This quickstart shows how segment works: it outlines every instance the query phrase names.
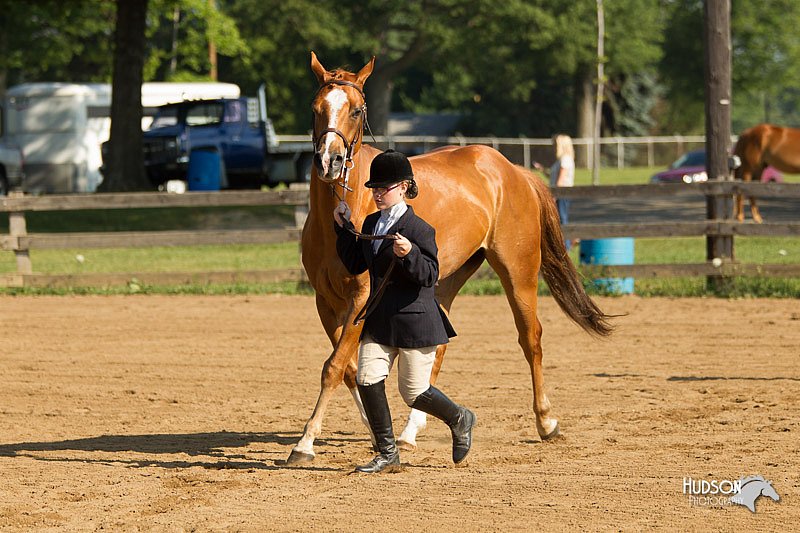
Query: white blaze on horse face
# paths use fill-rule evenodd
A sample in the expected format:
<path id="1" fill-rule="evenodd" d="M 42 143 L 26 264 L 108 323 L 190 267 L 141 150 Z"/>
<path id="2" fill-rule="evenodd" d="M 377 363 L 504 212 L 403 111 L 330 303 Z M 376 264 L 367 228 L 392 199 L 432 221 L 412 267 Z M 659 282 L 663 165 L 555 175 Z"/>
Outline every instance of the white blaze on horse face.
<path id="1" fill-rule="evenodd" d="M 346 92 L 340 88 L 334 88 L 325 96 L 325 100 L 328 104 L 328 111 L 329 121 L 326 129 L 336 130 L 338 125 L 338 119 L 341 109 L 347 104 L 348 100 Z M 322 154 L 322 162 L 323 174 L 327 174 L 331 157 L 330 150 L 331 145 L 338 137 L 334 132 L 329 132 L 324 135 L 325 141 L 325 145 Z"/>

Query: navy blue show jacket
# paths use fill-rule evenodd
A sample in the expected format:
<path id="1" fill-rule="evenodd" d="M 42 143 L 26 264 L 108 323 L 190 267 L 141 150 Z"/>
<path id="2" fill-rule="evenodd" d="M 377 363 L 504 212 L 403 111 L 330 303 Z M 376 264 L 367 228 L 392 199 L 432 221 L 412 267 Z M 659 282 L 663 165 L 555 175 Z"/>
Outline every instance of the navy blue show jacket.
<path id="1" fill-rule="evenodd" d="M 399 348 L 417 348 L 448 343 L 449 338 L 457 335 L 435 298 L 434 287 L 438 279 L 439 268 L 434 228 L 415 214 L 409 205 L 407 210 L 394 225 L 389 228 L 388 233 L 400 233 L 412 243 L 412 249 L 405 257 L 399 258 L 393 253 L 393 240 L 382 240 L 378 251 L 374 252 L 373 242 L 358 238 L 334 222 L 334 228 L 337 234 L 337 253 L 350 274 L 357 275 L 369 269 L 371 293 L 380 287 L 392 261 L 398 261 L 391 274 L 383 293 L 365 319 L 362 335 L 366 332 L 378 343 Z M 372 235 L 381 213 L 376 212 L 367 216 L 361 232 Z"/>

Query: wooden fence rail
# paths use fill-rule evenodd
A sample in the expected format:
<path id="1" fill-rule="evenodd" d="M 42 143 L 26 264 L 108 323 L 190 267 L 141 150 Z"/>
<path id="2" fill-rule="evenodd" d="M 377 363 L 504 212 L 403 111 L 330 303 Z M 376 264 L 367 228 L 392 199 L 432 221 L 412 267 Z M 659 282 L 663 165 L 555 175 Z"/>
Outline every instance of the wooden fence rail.
<path id="1" fill-rule="evenodd" d="M 25 213 L 43 211 L 94 210 L 146 208 L 265 206 L 290 205 L 299 210 L 307 209 L 308 190 L 282 191 L 240 191 L 172 193 L 148 193 L 28 196 L 16 193 L 0 198 L 0 212 L 9 214 L 9 234 L 0 236 L 0 249 L 16 254 L 17 273 L 0 276 L 0 286 L 104 286 L 125 283 L 134 277 L 147 284 L 175 284 L 205 282 L 271 282 L 303 279 L 301 269 L 271 271 L 136 273 L 63 275 L 33 274 L 30 249 L 97 248 L 275 243 L 299 240 L 300 229 L 296 227 L 256 230 L 224 230 L 121 232 L 98 232 L 31 234 L 27 232 Z M 637 223 L 568 224 L 563 228 L 567 238 L 598 239 L 616 237 L 739 236 L 800 236 L 800 221 L 754 223 L 726 220 L 715 220 L 647 222 Z M 708 182 L 697 184 L 665 184 L 573 187 L 556 189 L 555 194 L 560 198 L 591 199 L 598 202 L 618 198 L 657 197 L 692 194 L 708 197 L 739 192 L 758 197 L 800 198 L 800 184 Z M 580 266 L 586 275 L 650 277 L 661 276 L 736 276 L 743 275 L 800 277 L 800 264 L 743 264 L 725 259 L 718 266 L 711 263 L 657 265 L 653 264 L 627 265 Z"/>

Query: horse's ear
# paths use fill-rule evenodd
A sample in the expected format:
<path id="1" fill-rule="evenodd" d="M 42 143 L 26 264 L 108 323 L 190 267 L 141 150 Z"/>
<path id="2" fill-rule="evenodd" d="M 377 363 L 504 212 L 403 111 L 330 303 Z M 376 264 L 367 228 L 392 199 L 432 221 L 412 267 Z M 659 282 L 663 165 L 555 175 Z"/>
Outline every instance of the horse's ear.
<path id="1" fill-rule="evenodd" d="M 328 82 L 332 79 L 332 75 L 324 68 L 317 58 L 316 54 L 311 50 L 311 69 L 315 75 L 317 79 L 319 84 L 322 85 Z"/>
<path id="2" fill-rule="evenodd" d="M 357 83 L 363 87 L 364 84 L 373 71 L 375 60 L 375 56 L 373 56 L 371 60 L 358 72 L 357 77 Z"/>

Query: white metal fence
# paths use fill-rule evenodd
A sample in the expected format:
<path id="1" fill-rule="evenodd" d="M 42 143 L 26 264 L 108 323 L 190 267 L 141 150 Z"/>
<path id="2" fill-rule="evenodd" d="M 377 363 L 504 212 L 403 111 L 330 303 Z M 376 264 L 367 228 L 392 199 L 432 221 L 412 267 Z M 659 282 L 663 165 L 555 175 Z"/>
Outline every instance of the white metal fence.
<path id="1" fill-rule="evenodd" d="M 552 142 L 549 138 L 453 137 L 423 136 L 376 136 L 377 143 L 372 141 L 369 135 L 365 135 L 366 142 L 383 149 L 392 148 L 410 154 L 424 153 L 441 146 L 456 145 L 482 144 L 494 147 L 515 163 L 529 168 L 535 160 L 548 167 L 553 161 Z M 701 135 L 683 136 L 674 136 L 628 137 L 604 137 L 600 139 L 601 151 L 600 167 L 613 168 L 622 168 L 634 166 L 661 167 L 666 166 L 687 151 L 704 148 L 705 137 Z M 588 168 L 592 166 L 592 154 L 593 138 L 574 138 L 573 142 L 576 150 L 576 165 Z M 310 141 L 310 136 L 283 135 L 278 137 L 279 141 L 296 142 Z M 735 136 L 731 138 L 731 146 L 736 140 Z"/>

